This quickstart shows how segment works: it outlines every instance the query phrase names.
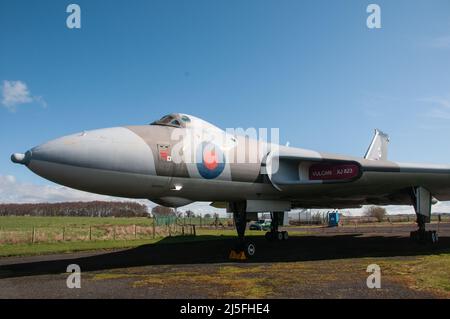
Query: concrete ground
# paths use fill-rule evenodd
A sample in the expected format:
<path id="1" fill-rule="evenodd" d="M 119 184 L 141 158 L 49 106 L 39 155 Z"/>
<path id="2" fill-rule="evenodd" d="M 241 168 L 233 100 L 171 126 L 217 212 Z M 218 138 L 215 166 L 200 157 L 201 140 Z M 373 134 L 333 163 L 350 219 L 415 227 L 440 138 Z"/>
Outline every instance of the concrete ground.
<path id="1" fill-rule="evenodd" d="M 434 246 L 410 242 L 408 235 L 414 227 L 410 225 L 329 229 L 307 229 L 307 235 L 293 236 L 286 242 L 268 242 L 262 237 L 251 238 L 257 247 L 256 257 L 244 262 L 231 262 L 227 257 L 235 238 L 223 236 L 219 239 L 193 242 L 166 244 L 164 240 L 158 243 L 122 250 L 24 257 L 10 257 L 0 259 L 0 298 L 449 298 L 448 294 L 422 287 L 412 276 L 421 259 L 427 256 L 450 252 L 450 224 L 441 224 L 439 229 L 440 243 Z M 371 264 L 378 264 L 381 268 L 381 289 L 369 289 L 366 284 L 367 268 Z M 68 264 L 78 264 L 81 269 L 81 289 L 69 289 L 66 285 Z"/>

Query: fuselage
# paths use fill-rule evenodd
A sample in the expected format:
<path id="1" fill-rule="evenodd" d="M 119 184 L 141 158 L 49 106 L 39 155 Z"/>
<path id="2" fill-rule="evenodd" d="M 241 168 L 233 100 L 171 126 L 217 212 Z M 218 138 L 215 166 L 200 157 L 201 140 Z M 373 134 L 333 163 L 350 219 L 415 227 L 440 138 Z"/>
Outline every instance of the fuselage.
<path id="1" fill-rule="evenodd" d="M 227 202 L 245 200 L 289 200 L 293 206 L 308 207 L 354 207 L 369 203 L 390 204 L 410 204 L 407 188 L 420 183 L 445 199 L 450 197 L 450 167 L 448 174 L 440 174 L 430 179 L 430 172 L 440 167 L 423 167 L 422 171 L 408 171 L 408 166 L 388 161 L 373 161 L 282 146 L 245 136 L 229 134 L 196 118 L 181 114 L 177 118 L 178 124 L 184 116 L 190 120 L 184 125 L 165 125 L 164 121 L 150 125 L 107 128 L 83 132 L 59 138 L 33 148 L 24 154 L 13 154 L 13 161 L 24 164 L 35 173 L 58 184 L 93 193 L 130 198 L 144 198 L 172 207 L 183 206 L 195 201 Z"/>

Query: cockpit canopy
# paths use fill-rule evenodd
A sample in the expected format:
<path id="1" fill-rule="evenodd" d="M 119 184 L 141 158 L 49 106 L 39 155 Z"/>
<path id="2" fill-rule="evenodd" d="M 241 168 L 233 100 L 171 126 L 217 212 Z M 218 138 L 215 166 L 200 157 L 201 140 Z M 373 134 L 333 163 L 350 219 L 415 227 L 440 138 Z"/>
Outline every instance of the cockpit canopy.
<path id="1" fill-rule="evenodd" d="M 187 127 L 187 124 L 191 122 L 191 121 L 190 117 L 184 114 L 174 113 L 171 114 L 163 116 L 160 120 L 155 121 L 150 124 L 151 125 L 171 126 L 174 127 L 183 128 Z"/>
<path id="2" fill-rule="evenodd" d="M 153 125 L 168 126 L 178 128 L 191 128 L 197 130 L 203 130 L 219 132 L 224 133 L 224 131 L 210 123 L 191 115 L 179 113 L 173 113 L 163 116 L 161 119 L 153 122 L 149 125 Z"/>
<path id="3" fill-rule="evenodd" d="M 194 116 L 186 114 L 178 113 L 173 113 L 163 116 L 161 119 L 153 122 L 149 125 L 156 125 L 177 128 L 185 128 L 193 131 L 197 133 L 196 135 L 204 137 L 209 139 L 212 138 L 221 141 L 221 144 L 228 147 L 232 147 L 236 145 L 237 141 L 234 135 L 226 133 L 225 131 L 210 123 Z"/>

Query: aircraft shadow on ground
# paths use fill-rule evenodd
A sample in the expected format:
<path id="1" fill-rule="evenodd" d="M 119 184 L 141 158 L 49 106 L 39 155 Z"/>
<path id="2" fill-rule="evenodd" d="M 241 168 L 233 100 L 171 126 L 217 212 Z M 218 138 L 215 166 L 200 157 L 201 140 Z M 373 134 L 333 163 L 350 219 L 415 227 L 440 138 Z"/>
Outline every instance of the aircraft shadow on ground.
<path id="1" fill-rule="evenodd" d="M 68 264 L 78 264 L 82 271 L 97 271 L 140 266 L 221 263 L 234 262 L 228 259 L 228 254 L 236 239 L 231 236 L 224 236 L 214 239 L 209 236 L 198 236 L 205 237 L 203 241 L 163 239 L 157 243 L 144 245 L 134 248 L 111 252 L 97 253 L 93 256 L 70 258 L 74 255 L 59 255 L 60 259 L 18 263 L 0 266 L 0 278 L 6 278 L 65 273 Z M 450 252 L 450 237 L 441 237 L 438 245 L 423 244 L 412 242 L 407 237 L 389 237 L 381 236 L 363 237 L 358 234 L 348 234 L 332 236 L 305 236 L 291 237 L 287 242 L 268 242 L 262 237 L 252 237 L 251 241 L 255 243 L 257 250 L 256 255 L 243 263 L 286 262 L 342 259 L 348 258 L 375 257 L 415 256 Z"/>

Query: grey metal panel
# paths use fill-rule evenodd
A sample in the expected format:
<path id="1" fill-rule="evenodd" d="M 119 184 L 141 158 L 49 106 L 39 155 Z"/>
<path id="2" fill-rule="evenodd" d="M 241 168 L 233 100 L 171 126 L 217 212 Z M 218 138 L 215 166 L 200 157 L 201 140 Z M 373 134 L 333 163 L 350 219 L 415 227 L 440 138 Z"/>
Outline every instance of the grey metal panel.
<path id="1" fill-rule="evenodd" d="M 260 174 L 261 170 L 261 158 L 266 155 L 262 153 L 263 151 L 259 142 L 253 139 L 247 137 L 241 136 L 237 136 L 237 145 L 233 151 L 233 157 L 230 161 L 231 178 L 234 181 L 253 182 L 256 181 Z M 244 158 L 240 158 L 239 154 L 245 154 L 245 156 L 240 156 Z M 244 160 L 242 163 L 242 159 Z"/>
<path id="2" fill-rule="evenodd" d="M 127 126 L 127 128 L 136 134 L 151 148 L 155 162 L 156 174 L 161 176 L 178 177 L 189 177 L 189 175 L 185 163 L 181 163 L 177 164 L 173 162 L 161 160 L 158 151 L 158 145 L 168 145 L 172 148 L 175 142 L 171 140 L 171 135 L 174 128 L 170 127 L 150 125 L 144 126 Z"/>
<path id="3" fill-rule="evenodd" d="M 36 147 L 31 150 L 31 161 L 36 160 L 64 164 L 74 166 L 82 167 L 134 173 L 139 174 L 156 174 L 152 152 L 145 142 L 127 128 L 117 127 L 83 132 L 56 139 Z"/>
<path id="4" fill-rule="evenodd" d="M 124 172 L 98 169 L 74 166 L 37 160 L 32 160 L 29 165 L 30 169 L 37 174 L 47 179 L 62 185 L 81 190 L 100 194 L 131 198 L 146 198 L 159 197 L 168 191 L 166 187 L 168 178 L 154 175 L 129 173 Z"/>
<path id="5" fill-rule="evenodd" d="M 248 212 L 263 212 L 272 211 L 282 212 L 291 210 L 291 202 L 289 201 L 275 200 L 247 200 L 247 204 L 246 208 Z"/>

